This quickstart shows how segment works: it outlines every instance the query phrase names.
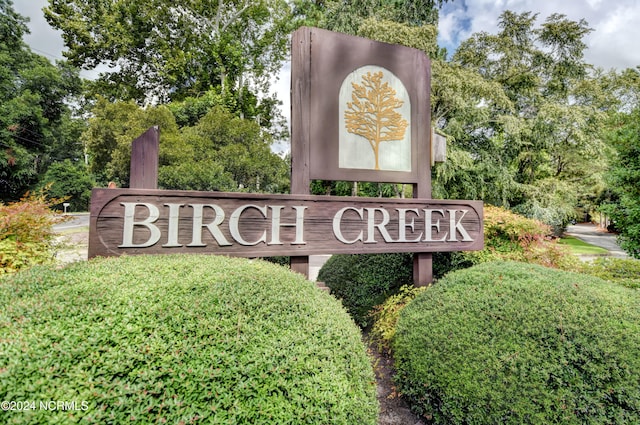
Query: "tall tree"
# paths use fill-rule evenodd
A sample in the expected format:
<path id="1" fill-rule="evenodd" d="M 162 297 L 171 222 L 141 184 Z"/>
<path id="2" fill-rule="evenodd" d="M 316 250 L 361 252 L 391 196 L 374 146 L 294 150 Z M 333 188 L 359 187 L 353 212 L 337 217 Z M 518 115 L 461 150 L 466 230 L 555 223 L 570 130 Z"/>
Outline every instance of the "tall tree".
<path id="1" fill-rule="evenodd" d="M 330 30 L 356 35 L 359 27 L 364 20 L 373 18 L 379 20 L 384 20 L 412 26 L 437 25 L 438 19 L 438 9 L 450 0 L 330 0 L 323 1 L 312 0 L 293 0 L 294 10 L 302 24 L 321 27 Z"/>
<path id="2" fill-rule="evenodd" d="M 149 128 L 156 125 L 160 127 L 159 186 L 166 189 L 219 190 L 233 191 L 241 189 L 249 191 L 286 192 L 289 184 L 288 169 L 283 159 L 270 151 L 271 138 L 254 120 L 243 119 L 222 107 L 213 107 L 192 126 L 179 127 L 170 108 L 164 105 L 142 108 L 131 101 L 112 103 L 100 98 L 95 108 L 84 138 L 90 158 L 91 169 L 98 174 L 103 185 L 112 180 L 124 187 L 128 186 L 132 141 Z"/>
<path id="3" fill-rule="evenodd" d="M 482 167 L 491 167 L 496 178 L 502 175 L 512 176 L 508 181 L 507 196 L 500 199 L 497 193 L 487 200 L 517 209 L 529 215 L 540 215 L 542 211 L 548 217 L 558 217 L 560 225 L 570 218 L 578 201 L 566 202 L 566 193 L 588 193 L 604 170 L 604 163 L 597 161 L 604 142 L 595 136 L 605 117 L 599 104 L 587 88 L 598 86 L 590 74 L 592 70 L 583 57 L 585 46 L 583 39 L 591 30 L 584 20 L 574 22 L 559 14 L 550 15 L 540 27 L 534 26 L 537 16 L 529 12 L 520 14 L 507 11 L 501 15 L 498 34 L 479 33 L 462 43 L 453 58 L 453 62 L 468 70 L 476 72 L 489 83 L 499 86 L 508 102 L 495 103 L 482 99 L 476 107 L 487 110 L 487 120 L 469 123 L 464 132 L 456 132 L 455 144 L 470 153 L 472 158 Z M 454 132 L 448 121 L 443 130 Z M 538 190 L 543 185 L 546 191 Z"/>
<path id="4" fill-rule="evenodd" d="M 81 159 L 82 153 L 81 146 L 76 143 L 80 127 L 72 118 L 67 102 L 80 91 L 81 83 L 78 72 L 63 62 L 53 65 L 45 58 L 31 52 L 21 38 L 29 31 L 25 24 L 29 20 L 13 11 L 11 0 L 0 0 L 0 200 L 11 200 L 21 197 L 36 181 L 52 161 L 68 158 L 75 160 Z"/>
<path id="5" fill-rule="evenodd" d="M 61 30 L 68 50 L 64 54 L 72 64 L 87 69 L 94 69 L 101 65 L 108 65 L 112 69 L 101 74 L 97 83 L 97 90 L 112 100 L 135 100 L 139 102 L 163 102 L 195 96 L 216 86 L 234 93 L 241 104 L 248 89 L 265 93 L 271 77 L 279 68 L 286 53 L 290 21 L 290 8 L 285 0 L 197 0 L 177 3 L 171 0 L 49 0 L 49 6 L 44 9 L 47 20 L 53 27 Z"/>
<path id="6" fill-rule="evenodd" d="M 610 187 L 616 198 L 605 209 L 610 216 L 620 234 L 621 247 L 635 258 L 640 258 L 640 108 L 636 108 L 630 113 L 619 113 L 614 117 L 612 126 L 613 130 L 607 134 L 615 150 L 608 176 Z"/>

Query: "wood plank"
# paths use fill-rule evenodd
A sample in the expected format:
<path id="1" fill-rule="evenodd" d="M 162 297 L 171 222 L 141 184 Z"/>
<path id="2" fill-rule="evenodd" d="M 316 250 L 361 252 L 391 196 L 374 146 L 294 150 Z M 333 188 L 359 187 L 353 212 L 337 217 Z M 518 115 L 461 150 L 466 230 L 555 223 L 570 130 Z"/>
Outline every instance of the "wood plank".
<path id="1" fill-rule="evenodd" d="M 444 251 L 476 250 L 483 248 L 483 204 L 478 201 L 433 200 L 429 199 L 393 199 L 299 195 L 272 195 L 237 193 L 151 190 L 139 189 L 93 189 L 91 205 L 89 257 L 99 256 L 168 253 L 207 253 L 251 257 L 283 255 L 304 256 L 315 254 L 408 252 L 426 253 Z"/>
<path id="2" fill-rule="evenodd" d="M 156 189 L 158 185 L 159 144 L 159 128 L 155 126 L 150 128 L 143 134 L 133 141 L 131 149 L 130 180 L 129 187 L 143 189 Z"/>

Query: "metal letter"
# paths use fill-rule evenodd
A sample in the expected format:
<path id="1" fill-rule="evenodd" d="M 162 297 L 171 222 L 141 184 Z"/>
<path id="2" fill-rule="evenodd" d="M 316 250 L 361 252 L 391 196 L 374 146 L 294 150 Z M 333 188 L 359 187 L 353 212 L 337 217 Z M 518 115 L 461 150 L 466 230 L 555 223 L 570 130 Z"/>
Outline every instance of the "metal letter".
<path id="1" fill-rule="evenodd" d="M 219 246 L 231 246 L 232 244 L 227 240 L 218 227 L 224 221 L 225 215 L 224 210 L 216 204 L 190 204 L 188 205 L 194 209 L 193 216 L 192 240 L 188 247 L 203 247 L 207 245 L 202 242 L 202 228 L 206 227 L 217 242 Z M 205 206 L 213 209 L 215 213 L 213 222 L 207 224 L 203 224 L 203 210 Z"/>
<path id="2" fill-rule="evenodd" d="M 473 242 L 473 240 L 464 228 L 461 222 L 465 215 L 467 214 L 468 210 L 457 210 L 448 210 L 450 217 L 450 237 L 449 241 L 457 241 L 457 231 L 462 235 L 462 241 L 467 242 Z M 456 222 L 456 211 L 461 211 L 462 215 L 460 217 Z"/>
<path id="3" fill-rule="evenodd" d="M 347 244 L 352 244 L 363 240 L 363 234 L 362 229 L 356 238 L 352 240 L 346 240 L 343 235 L 340 226 L 343 214 L 348 210 L 352 210 L 356 212 L 359 216 L 362 221 L 363 217 L 363 208 L 358 209 L 351 207 L 346 207 L 339 210 L 335 215 L 333 219 L 333 231 L 336 238 L 341 242 Z"/>
<path id="4" fill-rule="evenodd" d="M 408 240 L 406 238 L 406 229 L 410 228 L 413 233 L 414 230 L 414 221 L 413 217 L 407 225 L 406 218 L 406 213 L 409 211 L 414 213 L 419 217 L 419 213 L 417 209 L 411 209 L 397 208 L 397 210 L 399 215 L 398 242 L 419 242 L 422 236 L 422 232 L 416 239 Z"/>
<path id="5" fill-rule="evenodd" d="M 117 247 L 122 248 L 140 248 L 149 247 L 157 243 L 161 237 L 161 233 L 157 226 L 153 224 L 159 217 L 159 210 L 155 205 L 148 203 L 123 202 L 119 203 L 125 207 L 124 217 L 123 240 L 122 244 Z M 144 226 L 151 232 L 148 240 L 141 244 L 133 244 L 133 232 L 134 226 Z M 135 210 L 138 205 L 146 207 L 149 211 L 149 215 L 145 220 L 136 222 L 135 219 Z"/>
<path id="6" fill-rule="evenodd" d="M 254 205 L 244 205 L 239 207 L 231 214 L 229 222 L 229 229 L 231 234 L 235 241 L 236 241 L 242 245 L 249 246 L 256 245 L 261 242 L 266 242 L 267 234 L 266 229 L 264 231 L 259 239 L 252 243 L 247 241 L 240 235 L 239 228 L 239 221 L 242 214 L 246 209 L 253 208 L 261 212 L 266 219 L 267 215 L 267 206 L 261 207 Z"/>
<path id="7" fill-rule="evenodd" d="M 285 206 L 270 206 L 272 213 L 272 219 L 271 240 L 267 245 L 280 245 L 284 244 L 280 240 L 280 227 L 295 227 L 296 231 L 295 241 L 290 244 L 297 245 L 305 244 L 303 228 L 304 222 L 304 212 L 307 207 L 305 206 L 292 206 L 296 211 L 296 219 L 295 223 L 284 224 L 280 223 L 281 215 L 281 211 Z"/>
<path id="8" fill-rule="evenodd" d="M 374 229 L 377 227 L 385 242 L 394 242 L 390 236 L 385 226 L 390 222 L 390 216 L 387 210 L 383 208 L 366 208 L 368 216 L 367 217 L 367 238 L 363 243 L 376 243 L 374 236 Z M 375 215 L 376 211 L 380 211 L 382 213 L 383 219 L 381 223 L 375 223 Z"/>
<path id="9" fill-rule="evenodd" d="M 425 242 L 444 242 L 447 236 L 447 232 L 441 239 L 432 239 L 432 229 L 435 228 L 438 234 L 440 231 L 440 221 L 439 219 L 434 223 L 432 219 L 432 213 L 436 212 L 440 214 L 444 217 L 444 211 L 441 209 L 432 210 L 430 209 L 423 209 L 425 216 L 425 238 L 422 240 Z"/>
<path id="10" fill-rule="evenodd" d="M 178 242 L 179 214 L 182 204 L 163 204 L 169 207 L 168 235 L 167 243 L 162 245 L 164 247 L 180 247 L 183 245 Z"/>

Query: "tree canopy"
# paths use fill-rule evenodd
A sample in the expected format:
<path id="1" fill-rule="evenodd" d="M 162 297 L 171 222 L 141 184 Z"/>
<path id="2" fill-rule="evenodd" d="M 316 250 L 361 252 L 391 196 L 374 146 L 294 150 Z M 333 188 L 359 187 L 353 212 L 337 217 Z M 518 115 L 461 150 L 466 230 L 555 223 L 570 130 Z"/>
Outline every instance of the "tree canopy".
<path id="1" fill-rule="evenodd" d="M 200 0 L 177 3 L 171 0 L 69 0 L 65 1 L 49 0 L 49 5 L 44 9 L 45 17 L 52 27 L 61 30 L 67 50 L 64 54 L 73 65 L 87 69 L 94 69 L 105 64 L 111 69 L 101 73 L 94 90 L 110 99 L 160 103 L 198 95 L 214 87 L 221 87 L 221 92 L 232 91 L 241 102 L 245 88 L 266 92 L 271 74 L 276 73 L 285 55 L 288 37 L 290 8 L 285 0 Z"/>
<path id="2" fill-rule="evenodd" d="M 14 200 L 20 198 L 33 185 L 52 162 L 70 159 L 76 161 L 82 158 L 82 147 L 77 143 L 82 124 L 72 118 L 69 101 L 81 91 L 81 81 L 76 70 L 62 61 L 53 66 L 47 59 L 32 52 L 21 38 L 29 31 L 26 25 L 28 20 L 15 12 L 10 1 L 0 0 L 0 200 Z"/>
<path id="3" fill-rule="evenodd" d="M 615 130 L 607 133 L 614 148 L 611 166 L 608 171 L 609 186 L 613 195 L 604 208 L 613 221 L 615 227 L 620 233 L 621 247 L 635 258 L 640 258 L 640 108 L 636 108 L 629 113 L 618 113 L 612 119 L 612 126 Z"/>
<path id="4" fill-rule="evenodd" d="M 592 67 L 583 60 L 585 46 L 583 39 L 591 30 L 583 19 L 576 23 L 559 14 L 550 15 L 541 26 L 535 26 L 536 16 L 530 12 L 519 14 L 508 11 L 501 14 L 498 34 L 476 33 L 461 44 L 450 63 L 443 66 L 443 70 L 455 70 L 458 75 L 470 76 L 470 80 L 456 82 L 452 76 L 434 72 L 434 81 L 442 74 L 449 84 L 457 84 L 463 91 L 445 91 L 456 99 L 451 106 L 449 97 L 435 98 L 436 124 L 451 137 L 452 162 L 439 169 L 440 193 L 446 197 L 450 191 L 462 195 L 469 189 L 489 203 L 509 207 L 552 224 L 563 225 L 573 216 L 575 207 L 586 199 L 601 183 L 606 164 L 600 154 L 604 149 L 604 142 L 598 133 L 606 118 L 604 110 L 614 105 L 603 104 L 597 96 L 599 83 L 593 78 Z M 457 161 L 473 175 L 461 180 L 461 173 L 446 169 L 456 165 Z M 475 103 L 462 101 L 459 97 L 467 87 Z M 449 113 L 457 105 L 462 105 L 466 113 Z"/>
<path id="5" fill-rule="evenodd" d="M 255 121 L 241 118 L 221 106 L 212 108 L 192 125 L 178 127 L 172 108 L 162 105 L 143 108 L 130 101 L 112 103 L 101 97 L 92 111 L 93 116 L 83 137 L 90 158 L 91 170 L 103 184 L 111 180 L 126 188 L 129 183 L 129 177 L 132 141 L 152 126 L 160 127 L 159 186 L 166 189 L 203 190 L 287 192 L 289 186 L 287 166 L 283 159 L 270 150 L 271 138 Z"/>
<path id="6" fill-rule="evenodd" d="M 625 202 L 637 196 L 623 191 L 623 174 L 634 166 L 625 159 L 630 155 L 640 101 L 640 68 L 616 71 L 596 69 L 584 60 L 585 40 L 592 31 L 587 22 L 553 14 L 540 21 L 535 13 L 503 12 L 495 32 L 477 32 L 461 43 L 450 59 L 437 44 L 438 11 L 449 0 L 256 0 L 197 0 L 180 4 L 167 0 L 50 0 L 43 13 L 51 26 L 62 31 L 68 61 L 54 64 L 30 51 L 22 40 L 27 31 L 27 19 L 14 12 L 11 0 L 0 0 L 0 194 L 4 201 L 21 197 L 26 190 L 40 186 L 50 165 L 49 179 L 65 179 L 68 172 L 81 187 L 93 178 L 102 185 L 111 180 L 127 186 L 131 141 L 151 126 L 161 126 L 160 185 L 166 188 L 216 190 L 287 191 L 288 184 L 287 161 L 272 152 L 271 143 L 287 139 L 287 130 L 275 97 L 266 93 L 287 55 L 289 33 L 303 24 L 421 49 L 431 58 L 431 123 L 448 141 L 447 161 L 432 168 L 432 194 L 439 198 L 480 199 L 562 227 L 578 210 L 594 210 L 604 199 L 626 212 Z M 313 182 L 314 193 L 409 196 L 408 186 L 375 183 Z M 104 70 L 97 80 L 83 83 L 76 68 Z M 618 217 L 617 224 L 632 225 Z M 62 185 L 60 193 L 73 189 Z"/>

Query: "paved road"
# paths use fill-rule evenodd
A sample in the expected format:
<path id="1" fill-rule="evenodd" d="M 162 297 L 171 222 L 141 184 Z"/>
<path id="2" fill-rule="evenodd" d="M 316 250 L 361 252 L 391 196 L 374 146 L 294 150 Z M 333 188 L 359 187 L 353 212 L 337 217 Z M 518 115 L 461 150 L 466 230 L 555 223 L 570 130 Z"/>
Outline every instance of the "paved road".
<path id="1" fill-rule="evenodd" d="M 64 223 L 58 224 L 54 226 L 54 230 L 58 232 L 71 229 L 84 227 L 88 227 L 90 219 L 89 213 L 72 213 L 74 214 L 69 214 L 72 218 Z"/>
<path id="2" fill-rule="evenodd" d="M 617 237 L 615 234 L 609 233 L 594 224 L 588 223 L 581 223 L 574 225 L 569 225 L 566 231 L 566 234 L 573 236 L 590 244 L 604 248 L 610 251 L 610 256 L 618 258 L 628 258 L 628 255 L 619 246 L 617 242 Z"/>

